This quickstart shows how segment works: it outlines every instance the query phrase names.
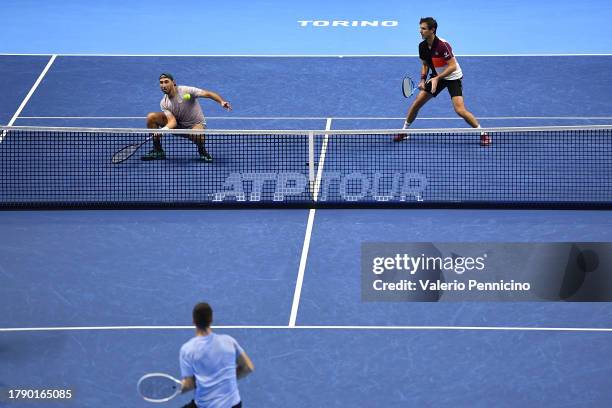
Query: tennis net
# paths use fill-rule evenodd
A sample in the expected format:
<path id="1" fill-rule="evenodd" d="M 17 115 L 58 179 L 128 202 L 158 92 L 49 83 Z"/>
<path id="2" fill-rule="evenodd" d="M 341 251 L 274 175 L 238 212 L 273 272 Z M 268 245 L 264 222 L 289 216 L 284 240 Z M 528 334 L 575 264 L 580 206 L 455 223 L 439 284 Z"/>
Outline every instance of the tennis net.
<path id="1" fill-rule="evenodd" d="M 188 130 L 161 131 L 165 160 L 142 161 L 140 157 L 152 149 L 149 129 L 111 129 L 20 127 L 0 127 L 0 207 L 144 206 L 293 205 L 306 207 L 331 205 L 466 206 L 523 206 L 534 205 L 587 207 L 612 205 L 612 126 L 566 127 L 409 130 L 406 140 L 393 142 L 394 130 L 294 131 L 261 131 L 205 130 L 205 147 L 213 157 L 213 162 L 204 162 L 199 157 L 196 145 L 189 139 L 196 132 Z M 125 146 L 144 142 L 143 146 L 127 160 L 114 164 L 111 157 Z M 480 143 L 480 133 L 486 130 L 492 143 L 484 148 Z"/>

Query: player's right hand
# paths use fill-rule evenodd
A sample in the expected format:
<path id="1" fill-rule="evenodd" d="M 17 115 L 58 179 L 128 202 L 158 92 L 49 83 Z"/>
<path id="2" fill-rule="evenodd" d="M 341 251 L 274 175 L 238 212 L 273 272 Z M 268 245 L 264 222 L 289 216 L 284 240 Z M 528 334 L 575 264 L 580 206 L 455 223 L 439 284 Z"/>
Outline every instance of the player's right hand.
<path id="1" fill-rule="evenodd" d="M 228 111 L 231 111 L 232 109 L 231 104 L 227 101 L 223 101 L 221 104 L 222 107 Z"/>

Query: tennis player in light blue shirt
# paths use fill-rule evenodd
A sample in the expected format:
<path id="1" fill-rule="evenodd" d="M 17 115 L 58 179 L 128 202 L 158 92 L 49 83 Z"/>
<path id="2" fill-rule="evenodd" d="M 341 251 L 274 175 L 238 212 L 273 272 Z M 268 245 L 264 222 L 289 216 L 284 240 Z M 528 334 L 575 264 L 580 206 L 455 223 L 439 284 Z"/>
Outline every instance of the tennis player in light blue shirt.
<path id="1" fill-rule="evenodd" d="M 195 388 L 194 400 L 182 408 L 242 408 L 242 403 L 237 384 L 237 380 L 251 373 L 254 369 L 253 363 L 235 339 L 228 335 L 217 334 L 212 332 L 210 326 L 212 322 L 212 309 L 208 303 L 197 303 L 193 310 L 193 322 L 196 327 L 196 335 L 182 346 L 180 352 L 180 365 L 182 380 L 182 393 Z"/>

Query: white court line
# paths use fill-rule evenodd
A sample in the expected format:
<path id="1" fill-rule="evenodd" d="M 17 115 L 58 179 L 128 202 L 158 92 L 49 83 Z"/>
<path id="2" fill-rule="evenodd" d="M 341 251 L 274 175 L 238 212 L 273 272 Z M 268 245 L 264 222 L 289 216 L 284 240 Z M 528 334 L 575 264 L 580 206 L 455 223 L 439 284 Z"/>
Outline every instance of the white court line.
<path id="1" fill-rule="evenodd" d="M 31 97 L 41 82 L 55 60 L 57 55 L 52 55 L 50 59 L 45 67 L 28 93 L 7 125 L 9 127 L 11 127 L 19 116 L 19 115 L 25 107 Z M 4 140 L 6 133 L 4 130 L 0 135 L 0 144 Z"/>
<path id="2" fill-rule="evenodd" d="M 612 328 L 567 327 L 536 327 L 504 326 L 379 326 L 356 326 L 358 325 L 348 326 L 310 325 L 297 326 L 251 325 L 229 325 L 227 326 L 213 326 L 212 329 L 231 330 L 235 329 L 238 330 L 252 329 L 257 330 L 292 330 L 296 329 L 307 330 L 336 330 L 340 331 L 344 330 L 383 331 L 506 331 L 549 332 L 612 332 Z M 68 326 L 66 327 L 40 327 L 0 328 L 0 333 L 15 332 L 36 332 L 59 331 L 101 331 L 138 330 L 193 330 L 194 326 L 85 326 L 75 327 Z"/>
<path id="3" fill-rule="evenodd" d="M 291 311 L 289 321 L 289 327 L 295 327 L 296 323 L 305 271 L 314 221 L 316 209 L 310 209 L 307 224 L 300 262 Z M 318 186 L 320 182 L 325 154 L 327 147 L 327 135 L 325 135 L 325 139 L 323 145 L 319 164 L 317 177 L 315 182 L 314 193 L 314 200 L 316 201 L 318 197 Z M 327 118 L 325 131 L 331 129 L 332 118 Z"/>
<path id="4" fill-rule="evenodd" d="M 612 116 L 493 116 L 489 117 L 483 116 L 478 117 L 482 120 L 612 120 Z M 146 116 L 20 116 L 20 119 L 38 119 L 95 120 L 117 120 L 140 119 L 144 120 Z M 208 116 L 207 119 L 214 120 L 325 120 L 329 117 L 297 117 L 288 116 L 284 117 L 280 116 L 274 117 L 236 117 L 224 116 L 222 117 Z M 406 117 L 333 117 L 332 120 L 404 120 Z M 415 120 L 464 120 L 456 115 L 452 117 L 419 117 Z"/>
<path id="5" fill-rule="evenodd" d="M 369 57 L 377 58 L 396 57 L 418 57 L 418 54 L 319 54 L 221 54 L 114 54 L 110 53 L 88 54 L 68 53 L 70 54 L 57 54 L 58 56 L 67 57 L 242 57 L 265 58 L 334 58 L 345 57 L 349 58 L 354 57 L 360 58 Z M 603 56 L 612 56 L 610 53 L 560 53 L 534 54 L 524 53 L 522 54 L 455 54 L 459 57 L 558 57 Z M 49 56 L 49 53 L 0 53 L 0 56 Z"/>
<path id="6" fill-rule="evenodd" d="M 310 209 L 309 212 L 306 231 L 302 251 L 296 283 L 293 300 L 288 327 L 295 327 L 299 305 L 305 270 L 309 248 L 312 231 L 315 215 L 315 209 Z"/>
<path id="7" fill-rule="evenodd" d="M 108 120 L 114 120 L 135 119 L 145 119 L 147 116 L 21 116 L 21 119 L 75 119 Z"/>
<path id="8" fill-rule="evenodd" d="M 320 187 L 326 154 L 327 150 L 329 135 L 325 133 L 324 137 L 320 156 L 317 169 L 317 174 L 314 185 L 314 191 L 313 198 L 316 203 L 319 197 Z M 331 130 L 331 126 L 332 118 L 328 118 L 326 124 L 326 130 Z"/>

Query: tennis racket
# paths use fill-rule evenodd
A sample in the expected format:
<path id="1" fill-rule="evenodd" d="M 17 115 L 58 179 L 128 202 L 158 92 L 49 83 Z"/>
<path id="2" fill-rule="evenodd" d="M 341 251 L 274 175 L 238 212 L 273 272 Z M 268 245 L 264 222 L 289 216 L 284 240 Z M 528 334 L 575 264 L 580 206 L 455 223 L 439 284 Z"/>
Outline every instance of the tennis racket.
<path id="1" fill-rule="evenodd" d="M 419 90 L 418 86 L 415 85 L 415 83 L 410 76 L 406 75 L 403 79 L 402 84 L 402 90 L 404 97 L 408 98 L 414 94 L 417 90 Z"/>
<path id="2" fill-rule="evenodd" d="M 124 147 L 112 155 L 112 164 L 117 164 L 121 163 L 125 161 L 131 157 L 145 144 L 153 138 L 153 135 L 149 135 L 143 142 L 132 144 Z"/>
<path id="3" fill-rule="evenodd" d="M 161 373 L 149 373 L 140 378 L 137 385 L 137 390 L 144 400 L 157 403 L 166 402 L 180 394 L 182 386 L 179 380 L 167 374 Z"/>

